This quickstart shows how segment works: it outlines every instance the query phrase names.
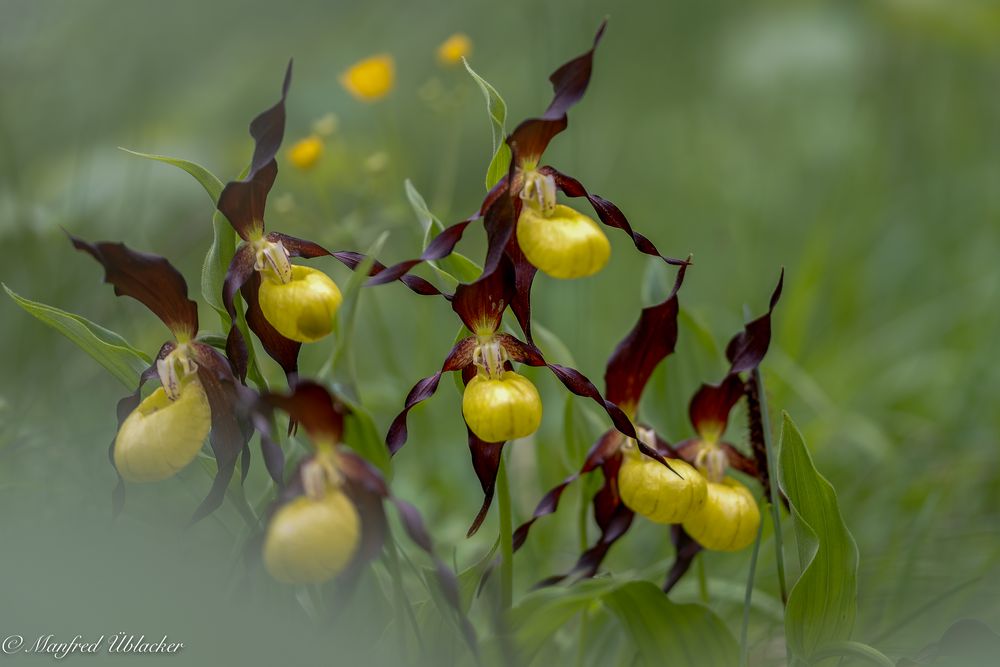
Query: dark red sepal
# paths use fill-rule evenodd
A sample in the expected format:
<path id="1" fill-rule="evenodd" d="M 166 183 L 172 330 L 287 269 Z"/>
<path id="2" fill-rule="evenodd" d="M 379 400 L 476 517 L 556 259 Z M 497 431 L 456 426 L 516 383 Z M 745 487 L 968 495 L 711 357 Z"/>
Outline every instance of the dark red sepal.
<path id="1" fill-rule="evenodd" d="M 672 525 L 671 530 L 671 538 L 676 550 L 675 559 L 668 573 L 663 589 L 666 594 L 670 591 L 689 569 L 695 558 L 702 549 L 701 545 L 688 535 L 681 525 Z"/>
<path id="2" fill-rule="evenodd" d="M 516 318 L 527 341 L 533 342 L 531 327 L 531 290 L 534 278 L 538 269 L 527 259 L 517 242 L 516 237 L 512 237 L 508 243 L 506 253 L 513 266 L 514 274 L 514 290 L 510 307 Z"/>
<path id="3" fill-rule="evenodd" d="M 500 328 L 504 311 L 513 299 L 515 286 L 514 279 L 514 271 L 510 261 L 505 258 L 491 273 L 485 273 L 473 283 L 459 285 L 456 289 L 452 302 L 452 308 L 469 330 L 475 333 L 494 333 Z"/>
<path id="4" fill-rule="evenodd" d="M 682 284 L 687 266 L 682 266 L 679 270 L 671 293 L 663 302 L 643 309 L 636 324 L 616 348 L 608 362 L 605 373 L 605 398 L 634 415 L 646 383 L 654 370 L 663 359 L 674 352 L 678 337 L 677 317 L 679 310 L 678 291 Z"/>
<path id="5" fill-rule="evenodd" d="M 642 253 L 660 258 L 668 264 L 679 266 L 689 264 L 689 259 L 683 260 L 662 255 L 648 238 L 634 230 L 626 217 L 615 204 L 599 196 L 588 193 L 585 187 L 577 180 L 560 172 L 552 167 L 546 166 L 539 169 L 540 173 L 551 175 L 554 179 L 557 187 L 566 195 L 573 198 L 584 197 L 588 200 L 601 222 L 608 226 L 621 230 L 630 236 L 636 248 Z"/>
<path id="6" fill-rule="evenodd" d="M 237 390 L 238 383 L 227 360 L 211 346 L 201 343 L 192 343 L 198 368 L 197 373 L 207 397 L 211 412 L 211 425 L 210 440 L 217 465 L 217 473 L 208 495 L 196 510 L 191 521 L 196 522 L 211 513 L 222 504 L 226 490 L 233 475 L 238 457 L 251 437 L 251 428 L 242 409 Z"/>
<path id="7" fill-rule="evenodd" d="M 227 184 L 221 194 L 217 205 L 241 237 L 246 240 L 256 233 L 262 232 L 266 200 L 277 174 L 276 158 L 283 138 L 286 117 L 285 102 L 291 81 L 292 61 L 289 61 L 283 82 L 281 98 L 277 103 L 254 118 L 250 125 L 250 134 L 256 143 L 248 175 L 241 181 L 233 181 Z"/>
<path id="8" fill-rule="evenodd" d="M 286 412 L 291 420 L 301 424 L 314 442 L 321 441 L 331 444 L 340 444 L 344 428 L 344 418 L 349 411 L 347 407 L 333 396 L 322 386 L 312 381 L 300 381 L 293 386 L 290 394 L 268 393 L 261 397 L 263 401 Z"/>
<path id="9" fill-rule="evenodd" d="M 477 532 L 485 518 L 493 500 L 499 467 L 505 442 L 489 443 L 477 437 L 472 431 L 468 429 L 468 443 L 474 468 L 481 485 L 484 495 L 484 499 L 480 509 L 469 528 L 467 532 L 467 537 L 471 537 Z"/>
<path id="10" fill-rule="evenodd" d="M 753 370 L 758 366 L 765 356 L 769 346 L 771 337 L 771 317 L 781 295 L 783 285 L 784 269 L 782 269 L 776 286 L 771 295 L 768 312 L 745 325 L 744 331 L 732 338 L 726 348 L 726 355 L 731 364 L 730 373 L 740 373 Z"/>
<path id="11" fill-rule="evenodd" d="M 229 265 L 223 284 L 223 303 L 230 318 L 230 330 L 227 336 L 226 351 L 234 372 L 241 382 L 245 382 L 247 372 L 248 356 L 248 341 L 244 340 L 243 336 L 237 325 L 238 319 L 236 296 L 244 284 L 248 282 L 255 272 L 255 252 L 249 244 L 243 244 L 236 251 Z"/>
<path id="12" fill-rule="evenodd" d="M 738 375 L 730 374 L 718 385 L 702 384 L 693 397 L 689 405 L 689 418 L 699 436 L 711 440 L 717 440 L 725 431 L 731 409 L 743 395 L 743 384 Z"/>
<path id="13" fill-rule="evenodd" d="M 468 337 L 456 343 L 447 356 L 440 371 L 417 382 L 407 395 L 403 409 L 394 419 L 388 431 L 386 438 L 386 443 L 390 453 L 394 455 L 405 444 L 407 437 L 407 426 L 406 421 L 409 411 L 419 403 L 431 397 L 436 391 L 443 373 L 453 371 L 459 371 L 471 365 L 476 342 L 475 337 Z"/>
<path id="14" fill-rule="evenodd" d="M 619 432 L 612 430 L 602 435 L 589 451 L 584 463 L 579 471 L 569 476 L 556 486 L 549 490 L 536 507 L 531 518 L 516 529 L 513 535 L 513 547 L 516 552 L 525 542 L 532 526 L 538 519 L 556 512 L 562 495 L 566 488 L 581 477 L 594 471 L 617 453 L 623 437 Z"/>
<path id="15" fill-rule="evenodd" d="M 552 138 L 564 130 L 568 123 L 566 113 L 574 105 L 581 100 L 589 84 L 592 71 L 594 52 L 605 31 L 607 21 L 603 21 L 596 32 L 591 49 L 567 62 L 554 71 L 549 77 L 555 95 L 542 117 L 523 121 L 506 141 L 512 150 L 514 164 L 536 164 Z"/>
<path id="16" fill-rule="evenodd" d="M 89 254 L 101 264 L 105 271 L 104 281 L 114 286 L 116 295 L 132 297 L 147 307 L 178 337 L 192 338 L 197 334 L 198 326 L 197 304 L 188 298 L 187 286 L 182 274 L 164 258 L 158 255 L 134 251 L 122 243 L 102 242 L 91 244 L 66 232 L 74 247 Z"/>
<path id="17" fill-rule="evenodd" d="M 124 480 L 117 468 L 114 458 L 114 450 L 117 434 L 126 418 L 130 415 L 141 402 L 141 390 L 146 382 L 157 376 L 156 361 L 163 359 L 177 347 L 172 341 L 163 344 L 153 362 L 140 375 L 136 390 L 131 394 L 119 400 L 116 407 L 117 424 L 116 429 L 116 436 L 112 440 L 108 451 L 109 461 L 116 474 L 117 480 L 116 485 L 112 493 L 112 518 L 117 517 L 123 509 L 125 500 L 125 489 Z"/>

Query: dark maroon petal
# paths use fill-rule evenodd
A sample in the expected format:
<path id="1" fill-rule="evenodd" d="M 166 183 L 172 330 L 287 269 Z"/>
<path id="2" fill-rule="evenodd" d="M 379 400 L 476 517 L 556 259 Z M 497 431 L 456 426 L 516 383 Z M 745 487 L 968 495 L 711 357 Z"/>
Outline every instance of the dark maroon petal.
<path id="1" fill-rule="evenodd" d="M 348 410 L 343 404 L 338 401 L 321 385 L 307 380 L 296 383 L 288 394 L 267 393 L 261 397 L 264 402 L 285 411 L 293 421 L 303 425 L 314 443 L 321 440 L 330 444 L 338 444 L 344 432 L 344 417 Z"/>
<path id="2" fill-rule="evenodd" d="M 456 289 L 452 302 L 452 307 L 469 330 L 475 333 L 494 333 L 500 328 L 504 311 L 513 299 L 515 286 L 513 265 L 505 257 L 491 273 L 485 273 L 473 283 L 459 285 Z"/>
<path id="3" fill-rule="evenodd" d="M 379 469 L 362 457 L 342 447 L 338 449 L 338 466 L 343 474 L 355 484 L 380 497 L 388 497 L 389 491 L 386 483 Z"/>
<path id="4" fill-rule="evenodd" d="M 372 273 L 372 278 L 366 283 L 373 286 L 398 280 L 404 276 L 416 266 L 422 263 L 441 259 L 451 254 L 463 235 L 469 224 L 478 219 L 477 215 L 446 228 L 433 239 L 419 258 L 402 262 Z"/>
<path id="5" fill-rule="evenodd" d="M 689 416 L 692 424 L 700 437 L 711 440 L 716 440 L 725 432 L 730 411 L 743 395 L 743 384 L 738 375 L 729 374 L 724 381 L 717 385 L 702 384 L 691 400 L 689 407 Z"/>
<path id="6" fill-rule="evenodd" d="M 245 387 L 238 387 L 244 404 L 248 406 L 248 410 L 251 421 L 260 436 L 260 444 L 262 456 L 271 479 L 281 488 L 284 484 L 284 476 L 285 460 L 283 451 L 274 438 L 272 416 L 273 418 L 273 410 L 262 402 L 253 390 Z"/>
<path id="7" fill-rule="evenodd" d="M 608 431 L 592 446 L 580 471 L 571 475 L 549 491 L 536 506 L 531 519 L 520 525 L 513 534 L 513 547 L 515 551 L 521 547 L 526 540 L 531 527 L 538 519 L 556 512 L 562 495 L 566 488 L 582 476 L 591 472 L 604 464 L 607 459 L 616 453 L 623 437 L 616 431 Z"/>
<path id="8" fill-rule="evenodd" d="M 475 337 L 468 337 L 456 343 L 445 360 L 440 371 L 417 382 L 406 397 L 403 410 L 395 417 L 389 429 L 386 439 L 386 443 L 393 456 L 405 443 L 408 435 L 406 419 L 410 410 L 421 402 L 433 396 L 439 384 L 443 372 L 459 371 L 471 365 L 476 342 Z"/>
<path id="9" fill-rule="evenodd" d="M 668 573 L 663 589 L 665 593 L 670 591 L 689 569 L 694 559 L 703 548 L 686 533 L 681 525 L 672 525 L 671 530 L 671 537 L 676 550 L 675 559 Z"/>
<path id="10" fill-rule="evenodd" d="M 574 105 L 581 100 L 588 86 L 592 71 L 593 55 L 604 33 L 607 23 L 606 18 L 600 25 L 595 35 L 591 49 L 562 65 L 550 75 L 549 79 L 553 86 L 554 97 L 545 113 L 545 118 L 557 118 L 563 115 Z"/>
<path id="11" fill-rule="evenodd" d="M 249 171 L 245 179 L 228 183 L 222 191 L 217 205 L 241 237 L 246 240 L 256 233 L 262 232 L 266 200 L 278 172 L 276 157 L 283 138 L 286 117 L 285 102 L 291 79 L 292 65 L 290 60 L 283 81 L 281 98 L 277 103 L 254 118 L 250 125 L 250 134 L 256 143 Z"/>
<path id="12" fill-rule="evenodd" d="M 503 449 L 505 442 L 488 443 L 479 438 L 469 429 L 468 434 L 468 442 L 474 468 L 481 485 L 484 495 L 484 500 L 478 513 L 467 532 L 467 537 L 473 536 L 478 530 L 486 516 L 493 500 L 496 482 Z"/>
<path id="13" fill-rule="evenodd" d="M 520 199 L 512 196 L 509 192 L 505 192 L 502 196 L 498 196 L 490 205 L 484 215 L 484 227 L 487 238 L 487 252 L 483 270 L 483 276 L 494 273 L 503 263 L 508 263 L 507 250 L 510 243 L 516 243 L 514 232 L 520 209 Z"/>
<path id="14" fill-rule="evenodd" d="M 244 244 L 236 250 L 227 270 L 223 285 L 223 302 L 231 321 L 226 343 L 226 351 L 234 372 L 241 382 L 245 382 L 247 372 L 248 356 L 248 342 L 244 340 L 243 336 L 237 325 L 238 317 L 236 295 L 244 285 L 254 274 L 255 253 L 250 245 Z"/>
<path id="15" fill-rule="evenodd" d="M 254 271 L 247 282 L 240 289 L 247 306 L 246 315 L 247 325 L 259 339 L 266 353 L 279 364 L 285 373 L 289 386 L 294 385 L 297 375 L 297 357 L 302 344 L 285 337 L 276 330 L 266 318 L 260 308 L 258 294 L 261 281 L 260 273 Z"/>
<path id="16" fill-rule="evenodd" d="M 340 593 L 346 595 L 353 589 L 360 577 L 361 572 L 368 563 L 378 556 L 382 549 L 388 533 L 388 526 L 383 505 L 384 495 L 374 493 L 364 486 L 358 485 L 349 479 L 344 486 L 345 492 L 354 504 L 361 518 L 361 538 L 357 549 L 344 571 L 337 578 L 337 585 Z"/>
<path id="17" fill-rule="evenodd" d="M 443 563 L 435 554 L 431 538 L 417 509 L 410 504 L 393 496 L 389 498 L 396 507 L 401 522 L 411 540 L 426 553 L 430 556 L 433 562 L 437 580 L 446 601 L 455 610 L 463 636 L 473 652 L 478 654 L 476 635 L 474 630 L 463 610 L 460 597 L 458 580 L 454 572 Z"/>
<path id="18" fill-rule="evenodd" d="M 611 548 L 629 530 L 635 514 L 621 502 L 617 501 L 617 494 L 613 492 L 614 483 L 609 478 L 594 499 L 595 513 L 604 517 L 600 536 L 593 546 L 584 552 L 570 571 L 565 574 L 555 576 L 539 582 L 538 587 L 556 584 L 566 579 L 588 578 L 594 576 Z"/>
<path id="19" fill-rule="evenodd" d="M 538 169 L 542 173 L 552 175 L 558 188 L 569 197 L 586 197 L 603 224 L 622 230 L 631 237 L 636 248 L 642 253 L 660 258 L 669 264 L 681 266 L 689 264 L 690 260 L 684 260 L 668 257 L 661 254 L 650 240 L 638 232 L 634 231 L 625 215 L 611 202 L 596 195 L 590 194 L 580 182 L 573 178 L 561 173 L 553 168 L 548 166 Z"/>
<path id="20" fill-rule="evenodd" d="M 320 245 L 310 241 L 275 232 L 267 235 L 268 240 L 275 242 L 280 241 L 291 257 L 297 257 L 312 258 L 326 256 L 333 257 L 353 271 L 368 258 L 364 254 L 350 251 L 330 251 Z M 402 275 L 392 278 L 400 281 L 414 292 L 421 295 L 439 295 L 443 293 L 429 282 L 417 276 Z M 369 276 L 378 276 L 387 269 L 381 262 L 374 260 L 369 271 Z"/>
<path id="21" fill-rule="evenodd" d="M 581 100 L 588 86 L 592 71 L 593 55 L 607 25 L 604 20 L 595 35 L 591 49 L 562 65 L 550 75 L 549 79 L 552 84 L 554 93 L 553 99 L 541 118 L 526 120 L 519 125 L 508 139 L 512 152 L 514 164 L 536 164 L 552 138 L 564 130 L 569 122 L 565 114 L 574 105 Z"/>
<path id="22" fill-rule="evenodd" d="M 537 346 L 533 344 L 523 342 L 511 335 L 504 333 L 497 333 L 494 337 L 507 353 L 511 361 L 528 365 L 534 367 L 545 366 L 546 362 Z"/>
<path id="23" fill-rule="evenodd" d="M 721 443 L 721 447 L 726 454 L 729 466 L 753 478 L 759 479 L 759 470 L 756 460 L 746 455 L 740 451 L 730 443 Z"/>
<path id="24" fill-rule="evenodd" d="M 636 324 L 624 339 L 619 343 L 608 362 L 605 373 L 606 398 L 634 415 L 644 388 L 650 376 L 658 364 L 674 351 L 678 336 L 677 316 L 679 311 L 678 293 L 687 267 L 683 265 L 678 272 L 672 292 L 662 303 L 643 309 Z"/>
<path id="25" fill-rule="evenodd" d="M 232 373 L 229 363 L 218 351 L 206 344 L 193 343 L 199 378 L 204 389 L 210 406 L 212 423 L 210 439 L 218 470 L 210 492 L 195 512 L 191 522 L 196 522 L 211 513 L 222 504 L 226 490 L 234 472 L 237 458 L 250 438 L 250 430 L 241 415 L 237 388 L 238 382 Z"/>
<path id="26" fill-rule="evenodd" d="M 530 297 L 533 280 L 537 272 L 537 268 L 527 259 L 517 242 L 516 236 L 512 236 L 508 244 L 506 253 L 514 267 L 515 287 L 512 301 L 510 306 L 527 340 L 533 342 L 531 331 L 531 314 Z"/>
<path id="27" fill-rule="evenodd" d="M 771 316 L 777 303 L 780 298 L 783 285 L 784 269 L 782 269 L 778 282 L 772 294 L 767 312 L 763 315 L 745 325 L 744 331 L 734 337 L 728 344 L 726 350 L 726 355 L 731 364 L 731 373 L 739 373 L 752 370 L 760 364 L 768 349 L 771 336 Z"/>
<path id="28" fill-rule="evenodd" d="M 164 258 L 158 255 L 134 251 L 122 243 L 100 242 L 93 244 L 67 233 L 74 247 L 89 254 L 101 264 L 105 271 L 104 282 L 113 285 L 116 295 L 132 297 L 147 307 L 178 337 L 192 338 L 197 334 L 198 326 L 197 304 L 188 298 L 187 285 L 182 275 Z"/>
<path id="29" fill-rule="evenodd" d="M 117 517 L 121 512 L 124 506 L 125 496 L 125 489 L 124 480 L 117 468 L 114 458 L 114 449 L 118 431 L 125 420 L 141 402 L 141 390 L 146 382 L 157 376 L 156 360 L 164 359 L 177 346 L 172 342 L 167 342 L 160 349 L 153 363 L 140 374 L 138 384 L 135 392 L 119 400 L 116 407 L 117 424 L 116 431 L 116 437 L 112 439 L 108 452 L 109 461 L 116 474 L 117 482 L 112 494 L 112 518 Z"/>
<path id="30" fill-rule="evenodd" d="M 278 173 L 277 161 L 273 160 L 252 172 L 244 180 L 228 182 L 220 195 L 217 207 L 224 215 L 242 239 L 250 240 L 264 231 L 264 216 L 267 198 Z"/>

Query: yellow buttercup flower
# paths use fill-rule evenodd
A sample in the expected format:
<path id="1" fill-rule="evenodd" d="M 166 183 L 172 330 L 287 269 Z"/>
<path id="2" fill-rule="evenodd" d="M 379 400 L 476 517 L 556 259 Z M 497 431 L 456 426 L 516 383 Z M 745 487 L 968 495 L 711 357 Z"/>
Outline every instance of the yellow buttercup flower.
<path id="1" fill-rule="evenodd" d="M 307 170 L 313 167 L 319 160 L 322 156 L 324 151 L 324 144 L 320 136 L 313 134 L 297 142 L 289 149 L 287 154 L 289 162 L 295 167 L 303 170 Z"/>
<path id="2" fill-rule="evenodd" d="M 455 33 L 448 38 L 438 47 L 437 54 L 439 62 L 445 65 L 457 65 L 461 60 L 469 55 L 472 50 L 472 43 L 468 36 L 462 33 Z"/>
<path id="3" fill-rule="evenodd" d="M 340 77 L 340 82 L 349 93 L 359 100 L 368 102 L 377 100 L 388 94 L 394 85 L 395 65 L 393 57 L 388 54 L 379 54 L 360 61 L 348 68 Z"/>

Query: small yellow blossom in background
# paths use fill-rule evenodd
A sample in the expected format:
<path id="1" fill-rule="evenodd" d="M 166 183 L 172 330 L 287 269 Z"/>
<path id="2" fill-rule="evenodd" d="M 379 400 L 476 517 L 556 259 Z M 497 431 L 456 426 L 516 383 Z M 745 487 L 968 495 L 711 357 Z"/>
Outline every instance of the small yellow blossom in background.
<path id="1" fill-rule="evenodd" d="M 393 56 L 386 54 L 380 54 L 360 61 L 348 68 L 340 77 L 340 82 L 347 91 L 356 98 L 362 101 L 374 101 L 380 99 L 390 92 L 394 84 L 395 66 Z"/>
<path id="2" fill-rule="evenodd" d="M 324 146 L 322 138 L 315 133 L 297 142 L 288 150 L 287 157 L 291 164 L 297 168 L 304 170 L 312 169 L 322 156 L 324 151 Z"/>
<path id="3" fill-rule="evenodd" d="M 313 133 L 322 137 L 327 137 L 336 133 L 339 127 L 339 118 L 334 112 L 329 112 L 324 115 L 313 122 L 312 127 Z"/>
<path id="4" fill-rule="evenodd" d="M 370 173 L 375 174 L 384 171 L 389 163 L 389 156 L 385 151 L 380 151 L 370 155 L 365 159 L 364 164 L 365 169 Z"/>
<path id="5" fill-rule="evenodd" d="M 463 58 L 468 56 L 472 50 L 472 43 L 469 37 L 462 33 L 457 33 L 452 35 L 440 45 L 437 51 L 438 61 L 443 64 L 451 66 L 459 64 Z"/>

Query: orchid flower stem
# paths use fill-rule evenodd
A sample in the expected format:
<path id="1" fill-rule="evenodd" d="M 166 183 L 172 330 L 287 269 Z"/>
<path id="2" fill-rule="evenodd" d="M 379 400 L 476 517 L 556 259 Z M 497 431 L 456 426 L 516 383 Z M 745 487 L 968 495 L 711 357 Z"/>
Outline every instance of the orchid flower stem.
<path id="1" fill-rule="evenodd" d="M 501 567 L 501 605 L 504 610 L 508 609 L 512 606 L 513 574 L 513 556 L 511 498 L 504 457 L 501 452 L 500 461 L 497 478 L 497 488 L 500 523 Z"/>
<path id="2" fill-rule="evenodd" d="M 740 637 L 740 658 L 739 667 L 746 667 L 749 663 L 749 648 L 748 635 L 750 614 L 757 562 L 763 531 L 763 522 L 758 526 L 758 530 L 752 553 L 747 580 L 742 621 Z"/>

